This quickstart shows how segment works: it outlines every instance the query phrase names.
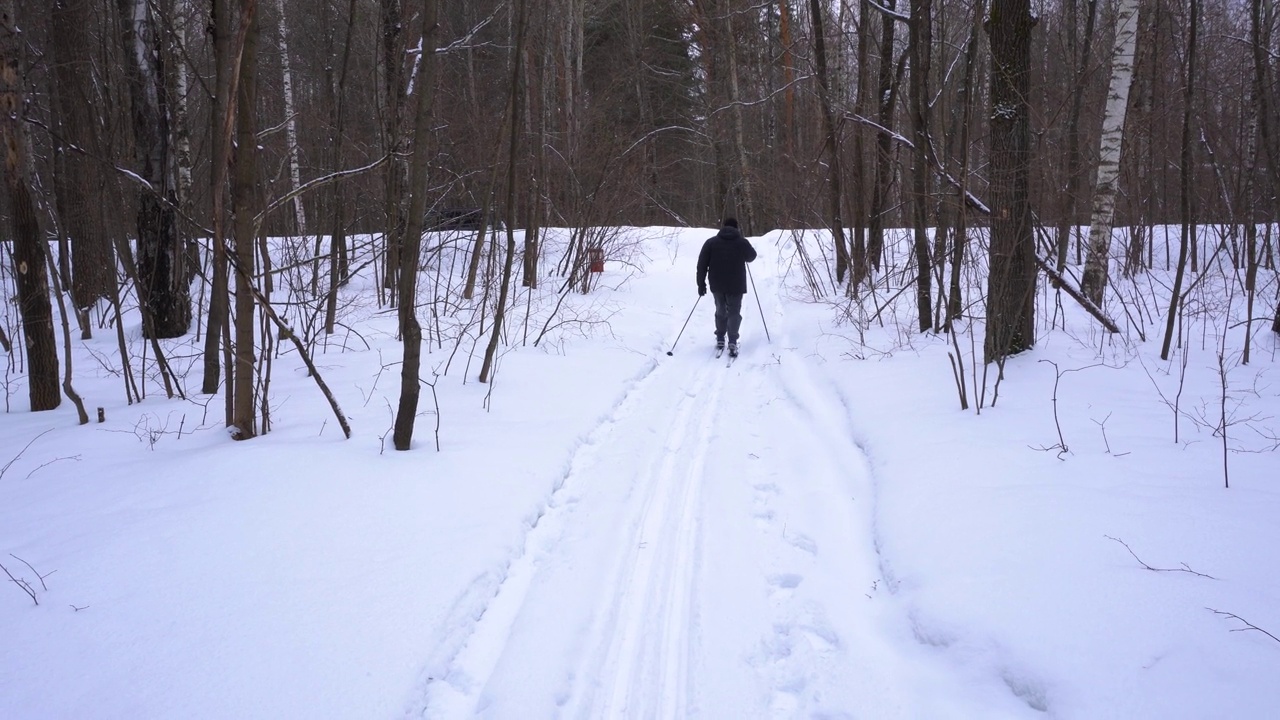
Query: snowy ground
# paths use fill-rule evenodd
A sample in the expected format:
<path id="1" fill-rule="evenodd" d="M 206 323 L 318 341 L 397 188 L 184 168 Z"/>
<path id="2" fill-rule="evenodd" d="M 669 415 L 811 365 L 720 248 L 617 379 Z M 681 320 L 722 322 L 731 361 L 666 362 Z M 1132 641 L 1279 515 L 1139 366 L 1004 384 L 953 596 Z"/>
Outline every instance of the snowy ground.
<path id="1" fill-rule="evenodd" d="M 435 408 L 426 392 L 414 452 L 394 453 L 385 437 L 398 391 L 398 344 L 370 296 L 346 309 L 351 330 L 318 361 L 356 431 L 344 441 L 295 355 L 277 358 L 271 435 L 234 444 L 220 427 L 221 399 L 166 400 L 153 383 L 143 404 L 123 405 L 109 330 L 77 350 L 77 387 L 108 421 L 79 428 L 70 408 L 30 415 L 18 370 L 4 376 L 10 412 L 0 417 L 0 565 L 32 584 L 39 606 L 6 577 L 0 600 L 0 718 L 1024 718 L 1268 717 L 1280 699 L 1280 579 L 1280 458 L 1271 450 L 1280 422 L 1276 339 L 1259 326 L 1251 365 L 1239 365 L 1240 329 L 1221 344 L 1210 302 L 1186 328 L 1184 351 L 1160 363 L 1156 312 L 1134 310 L 1148 337 L 1106 338 L 1064 299 L 1065 330 L 1044 328 L 1036 351 L 1010 360 L 996 407 L 959 411 L 946 338 L 913 334 L 907 305 L 841 323 L 833 303 L 805 302 L 788 232 L 753 239 L 762 256 L 752 267 L 769 339 L 753 297 L 746 298 L 743 355 L 732 367 L 710 357 L 711 299 L 701 300 L 672 357 L 665 354 L 693 305 L 695 252 L 710 230 L 628 229 L 637 251 L 609 261 L 597 290 L 572 310 L 582 320 L 536 348 L 515 340 L 491 386 L 474 382 L 479 363 L 444 346 L 423 365 L 438 370 L 440 450 L 434 451 Z M 1223 442 L 1212 426 L 1222 400 L 1219 351 L 1227 376 L 1229 489 L 1224 489 Z M 959 349 L 970 373 L 972 346 L 962 332 Z"/>

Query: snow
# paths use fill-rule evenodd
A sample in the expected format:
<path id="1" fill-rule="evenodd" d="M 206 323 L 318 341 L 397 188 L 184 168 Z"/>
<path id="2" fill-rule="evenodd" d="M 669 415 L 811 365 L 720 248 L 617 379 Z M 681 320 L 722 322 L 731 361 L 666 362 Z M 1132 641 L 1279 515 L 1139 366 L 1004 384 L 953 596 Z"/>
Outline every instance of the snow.
<path id="1" fill-rule="evenodd" d="M 271 434 L 236 443 L 221 429 L 222 398 L 167 400 L 153 378 L 143 403 L 123 404 L 113 330 L 76 345 L 77 388 L 108 420 L 77 427 L 72 407 L 28 414 L 21 372 L 7 362 L 0 430 L 0 564 L 31 585 L 39 605 L 6 577 L 0 600 L 0 714 L 4 718 L 937 718 L 1262 717 L 1279 702 L 1280 618 L 1277 433 L 1276 337 L 1257 324 L 1251 365 L 1239 364 L 1241 303 L 1225 308 L 1222 281 L 1199 284 L 1178 354 L 1161 362 L 1158 303 L 1131 313 L 1149 325 L 1115 338 L 1042 286 L 1038 347 L 1009 361 L 993 408 L 994 367 L 981 412 L 960 410 L 947 354 L 960 352 L 971 391 L 982 326 L 962 323 L 958 339 L 913 333 L 909 292 L 877 316 L 839 298 L 808 298 L 787 231 L 752 239 L 762 257 L 751 266 L 763 313 L 746 298 L 742 356 L 730 367 L 711 359 L 711 302 L 695 303 L 694 260 L 708 229 L 628 228 L 592 294 L 570 296 L 562 324 L 534 348 L 538 319 L 511 330 L 492 385 L 477 384 L 470 345 L 434 347 L 423 372 L 434 370 L 438 408 L 425 388 L 413 451 L 394 453 L 387 438 L 399 389 L 394 315 L 372 306 L 373 290 L 354 284 L 341 312 L 352 331 L 316 359 L 356 432 L 345 441 L 291 346 L 274 361 Z M 1219 351 L 1227 371 L 1229 489 L 1224 487 Z M 198 356 L 175 363 L 198 388 Z M 1276 291 L 1272 274 L 1258 293 L 1263 315 Z M 665 355 L 693 306 L 692 321 L 670 357 Z M 534 295 L 533 308 L 544 313 L 555 300 Z"/>

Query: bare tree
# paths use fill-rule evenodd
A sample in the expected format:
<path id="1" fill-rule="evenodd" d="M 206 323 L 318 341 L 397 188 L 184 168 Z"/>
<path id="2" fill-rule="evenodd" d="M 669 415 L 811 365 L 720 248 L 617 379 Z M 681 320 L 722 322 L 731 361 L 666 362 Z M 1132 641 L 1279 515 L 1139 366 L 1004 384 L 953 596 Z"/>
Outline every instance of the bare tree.
<path id="1" fill-rule="evenodd" d="M 426 201 L 432 105 L 435 88 L 435 69 L 438 28 L 436 0 L 424 0 L 421 22 L 419 67 L 415 81 L 415 107 L 410 166 L 409 199 L 404 234 L 400 242 L 399 317 L 404 350 L 401 374 L 401 391 L 394 424 L 393 443 L 396 450 L 405 451 L 411 448 L 421 384 L 419 376 L 421 357 L 422 329 L 416 315 L 417 274 Z"/>
<path id="2" fill-rule="evenodd" d="M 1097 307 L 1101 308 L 1108 279 L 1109 252 L 1124 136 L 1124 126 L 1134 66 L 1134 49 L 1139 21 L 1137 0 L 1122 0 L 1117 11 L 1115 40 L 1112 56 L 1112 72 L 1104 115 L 1101 147 L 1093 200 L 1088 252 L 1080 289 Z M 1060 247 L 1059 256 L 1064 256 Z"/>
<path id="3" fill-rule="evenodd" d="M 50 45 L 55 81 L 55 115 L 60 151 L 56 155 L 58 166 L 53 185 L 62 236 L 68 239 L 70 252 L 62 252 L 63 263 L 70 257 L 70 287 L 82 338 L 91 337 L 92 328 L 86 310 L 100 299 L 110 297 L 116 280 L 114 256 L 104 223 L 95 211 L 102 203 L 93 201 L 106 181 L 98 161 L 87 154 L 101 154 L 98 129 L 92 110 L 100 104 L 96 83 L 101 80 L 94 70 L 92 30 L 94 26 L 89 0 L 63 0 L 49 5 L 51 22 Z"/>
<path id="4" fill-rule="evenodd" d="M 832 104 L 823 18 L 824 10 L 820 0 L 810 0 L 810 20 L 812 28 L 819 95 L 827 150 L 830 154 L 829 169 L 826 174 L 829 197 L 829 208 L 831 227 L 835 248 L 837 282 L 844 282 L 849 265 L 849 253 L 844 232 L 841 208 L 842 204 L 839 133 Z"/>
<path id="5" fill-rule="evenodd" d="M 248 150 L 256 148 L 257 68 L 259 25 L 256 0 L 241 0 L 240 22 L 243 39 L 236 97 L 236 144 L 231 189 L 234 242 L 235 296 L 233 331 L 234 341 L 234 374 L 226 391 L 233 396 L 231 423 L 234 439 L 248 439 L 258 435 L 255 371 L 255 333 L 256 299 L 253 292 L 253 276 L 258 229 L 256 216 L 261 204 L 256 178 L 258 153 Z"/>
<path id="6" fill-rule="evenodd" d="M 985 362 L 992 362 L 1031 348 L 1035 341 L 1034 310 L 1036 271 L 1032 221 L 1029 203 L 1029 181 L 1031 158 L 1029 111 L 1028 105 L 1031 32 L 1036 21 L 1031 13 L 1030 0 L 993 0 L 987 25 L 992 55 L 991 99 L 991 157 L 990 190 L 992 212 L 987 307 L 987 322 L 984 349 Z"/>
<path id="7" fill-rule="evenodd" d="M 517 154 L 521 123 L 520 115 L 522 87 L 523 57 L 527 31 L 527 0 L 513 0 L 516 4 L 513 10 L 517 15 L 508 108 L 510 133 L 509 138 L 505 206 L 507 215 L 506 224 L 507 245 L 498 300 L 495 309 L 491 335 L 482 364 L 479 376 L 480 382 L 488 382 L 503 329 L 516 249 L 514 235 L 515 205 L 518 158 Z"/>
<path id="8" fill-rule="evenodd" d="M 176 196 L 171 167 L 168 97 L 157 25 L 152 4 L 146 0 L 116 0 L 122 24 L 131 103 L 137 173 L 149 186 L 139 196 L 137 218 L 137 278 L 145 332 L 149 337 L 164 338 L 176 337 L 187 333 L 191 318 L 189 282 L 185 267 L 185 248 L 181 247 L 177 231 Z"/>
<path id="9" fill-rule="evenodd" d="M 931 261 L 928 236 L 931 169 L 928 162 L 929 132 L 929 111 L 928 88 L 932 48 L 932 0 L 911 0 L 911 18 L 909 22 L 908 52 L 910 56 L 911 68 L 909 83 L 909 108 L 913 141 L 911 174 L 913 195 L 911 199 L 913 246 L 916 265 L 916 294 L 919 329 L 922 333 L 932 328 L 931 301 Z"/>
<path id="10" fill-rule="evenodd" d="M 1183 110 L 1183 129 L 1181 151 L 1182 164 L 1180 186 L 1182 217 L 1178 260 L 1166 318 L 1165 333 L 1160 358 L 1167 360 L 1170 352 L 1177 319 L 1183 301 L 1182 290 L 1190 246 L 1194 241 L 1195 228 L 1191 194 L 1191 184 L 1192 162 L 1195 142 L 1193 126 L 1198 40 L 1199 12 L 1199 0 L 1190 0 L 1190 10 L 1186 67 L 1185 102 Z"/>
<path id="11" fill-rule="evenodd" d="M 61 402 L 58 374 L 59 369 L 48 282 L 45 243 L 40 230 L 32 188 L 31 148 L 26 124 L 23 119 L 25 107 L 24 39 L 18 26 L 13 0 L 0 0 L 0 137 L 5 157 L 5 181 L 13 242 L 13 260 L 18 292 L 18 302 L 28 360 L 28 391 L 32 412 L 57 408 Z"/>

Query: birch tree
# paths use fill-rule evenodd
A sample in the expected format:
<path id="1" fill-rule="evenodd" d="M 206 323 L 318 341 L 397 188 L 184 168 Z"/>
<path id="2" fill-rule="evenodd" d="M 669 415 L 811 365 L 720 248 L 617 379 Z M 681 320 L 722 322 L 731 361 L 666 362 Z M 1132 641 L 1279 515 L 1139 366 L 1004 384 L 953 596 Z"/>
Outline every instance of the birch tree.
<path id="1" fill-rule="evenodd" d="M 296 190 L 301 184 L 298 135 L 295 106 L 293 71 L 289 48 L 284 0 L 274 0 L 279 21 L 277 29 L 282 71 L 282 86 L 285 123 L 290 190 Z M 307 236 L 307 220 L 302 195 L 298 194 L 292 199 L 296 232 L 301 236 Z"/>
<path id="2" fill-rule="evenodd" d="M 145 333 L 151 338 L 170 338 L 185 334 L 190 324 L 191 307 L 184 249 L 180 247 L 175 208 L 176 196 L 171 168 L 168 104 L 157 26 L 152 7 L 148 0 L 118 0 L 117 6 L 122 24 L 134 135 L 136 172 L 149 186 L 139 196 L 136 227 L 137 255 L 137 280 Z"/>
<path id="3" fill-rule="evenodd" d="M 1112 70 L 1103 121 L 1099 160 L 1093 196 L 1087 256 L 1081 287 L 1083 294 L 1101 309 L 1108 278 L 1108 260 L 1120 171 L 1125 119 L 1133 74 L 1135 42 L 1139 23 L 1139 0 L 1120 0 L 1116 21 L 1116 32 L 1112 55 Z"/>

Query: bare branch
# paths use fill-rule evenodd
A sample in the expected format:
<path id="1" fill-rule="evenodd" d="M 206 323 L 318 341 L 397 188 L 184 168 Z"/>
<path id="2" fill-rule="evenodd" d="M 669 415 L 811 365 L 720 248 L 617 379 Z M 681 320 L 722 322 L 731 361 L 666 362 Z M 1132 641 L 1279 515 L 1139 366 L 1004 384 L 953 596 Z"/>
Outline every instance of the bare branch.
<path id="1" fill-rule="evenodd" d="M 14 577 L 3 564 L 0 564 L 0 570 L 3 570 L 12 582 L 17 585 L 32 599 L 34 604 L 38 606 L 38 600 L 34 591 L 29 584 Z"/>
<path id="2" fill-rule="evenodd" d="M 1185 563 L 1181 563 L 1182 568 L 1158 568 L 1150 566 L 1138 557 L 1133 551 L 1127 543 L 1120 539 L 1111 536 L 1103 535 L 1108 539 L 1112 540 L 1120 544 L 1126 548 L 1130 554 L 1144 569 L 1155 572 L 1184 572 L 1208 579 L 1218 580 L 1218 578 L 1192 570 Z"/>
<path id="3" fill-rule="evenodd" d="M 1251 630 L 1263 633 L 1275 641 L 1280 642 L 1280 638 L 1233 613 L 1218 610 L 1207 607 L 1205 608 L 1217 615 L 1224 616 L 1242 623 L 1245 627 L 1232 629 L 1231 632 L 1242 632 Z"/>

